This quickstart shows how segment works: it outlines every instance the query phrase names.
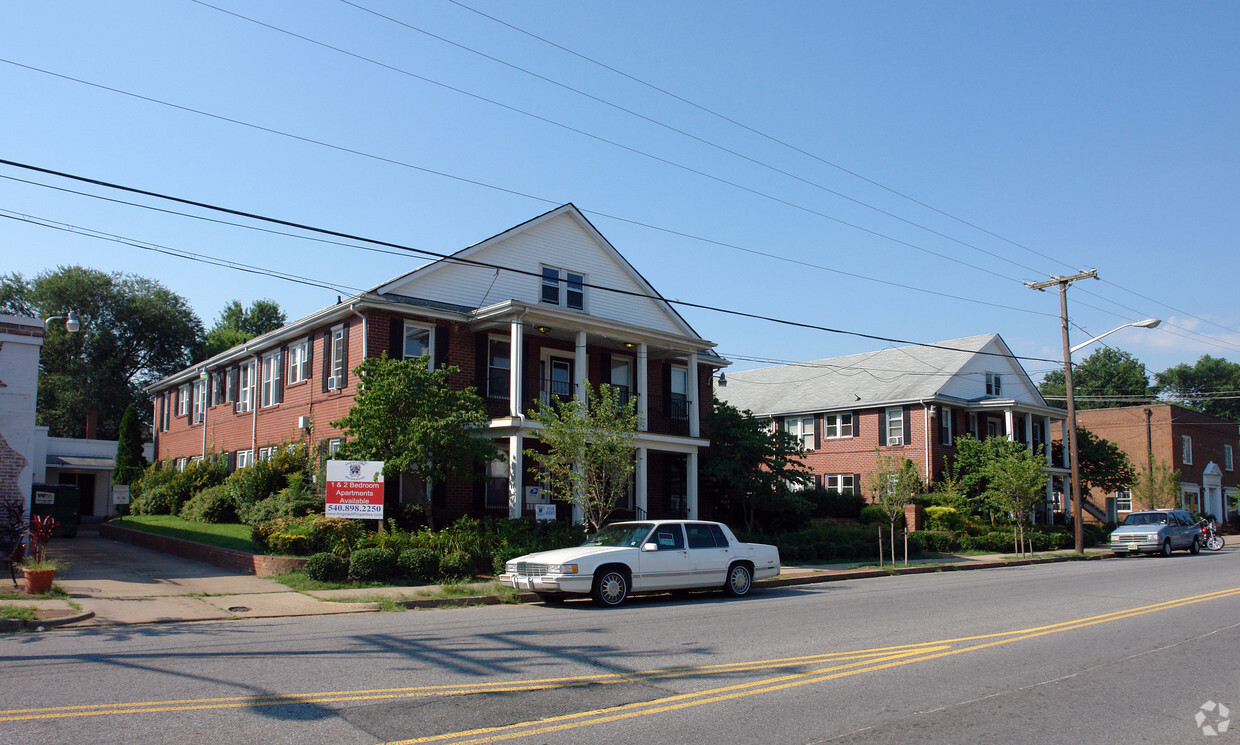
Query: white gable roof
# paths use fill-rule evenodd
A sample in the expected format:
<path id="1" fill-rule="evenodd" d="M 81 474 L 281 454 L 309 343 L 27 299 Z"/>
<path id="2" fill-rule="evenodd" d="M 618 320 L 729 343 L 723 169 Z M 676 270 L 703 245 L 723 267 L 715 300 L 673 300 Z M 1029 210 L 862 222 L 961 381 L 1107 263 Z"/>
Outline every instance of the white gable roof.
<path id="1" fill-rule="evenodd" d="M 912 346 L 727 374 L 727 385 L 716 390 L 719 398 L 740 409 L 767 416 L 865 408 L 935 399 L 979 402 L 989 398 L 1007 400 L 1044 407 L 1045 402 L 1015 357 L 996 333 L 939 342 L 932 346 Z M 986 394 L 986 373 L 999 374 L 1002 384 L 999 396 Z"/>
<path id="2" fill-rule="evenodd" d="M 395 279 L 375 289 L 377 293 L 403 296 L 475 309 L 510 300 L 536 305 L 540 302 L 542 267 L 550 267 L 585 276 L 585 314 L 680 336 L 698 337 L 696 333 L 571 203 L 567 204 L 461 251 Z"/>

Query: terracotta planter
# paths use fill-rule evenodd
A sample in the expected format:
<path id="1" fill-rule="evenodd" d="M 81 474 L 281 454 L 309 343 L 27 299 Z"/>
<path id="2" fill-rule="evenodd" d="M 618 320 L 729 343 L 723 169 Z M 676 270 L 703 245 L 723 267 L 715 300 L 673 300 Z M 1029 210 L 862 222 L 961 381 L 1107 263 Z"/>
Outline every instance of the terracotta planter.
<path id="1" fill-rule="evenodd" d="M 55 569 L 39 570 L 23 569 L 22 570 L 25 581 L 25 593 L 30 594 L 42 594 L 47 592 L 51 589 L 55 572 Z"/>

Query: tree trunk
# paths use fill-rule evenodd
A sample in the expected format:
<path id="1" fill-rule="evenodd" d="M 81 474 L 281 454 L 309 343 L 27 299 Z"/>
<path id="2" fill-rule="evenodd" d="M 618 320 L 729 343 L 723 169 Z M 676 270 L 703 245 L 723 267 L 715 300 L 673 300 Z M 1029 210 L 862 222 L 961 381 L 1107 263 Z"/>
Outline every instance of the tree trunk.
<path id="1" fill-rule="evenodd" d="M 883 543 L 882 538 L 881 527 L 878 527 L 877 531 L 878 535 L 878 549 L 879 567 L 882 568 L 884 564 Z"/>

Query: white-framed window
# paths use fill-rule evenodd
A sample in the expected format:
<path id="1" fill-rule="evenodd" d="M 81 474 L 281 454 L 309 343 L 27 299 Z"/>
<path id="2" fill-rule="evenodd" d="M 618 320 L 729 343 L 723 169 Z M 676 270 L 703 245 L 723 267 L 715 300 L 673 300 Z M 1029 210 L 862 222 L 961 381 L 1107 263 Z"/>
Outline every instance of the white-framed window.
<path id="1" fill-rule="evenodd" d="M 262 356 L 261 407 L 268 407 L 281 403 L 280 388 L 279 386 L 282 372 L 281 367 L 281 354 L 278 350 Z"/>
<path id="2" fill-rule="evenodd" d="M 345 328 L 342 324 L 332 328 L 331 332 L 329 376 L 338 381 L 343 381 L 345 373 Z M 344 386 L 338 383 L 335 388 L 339 389 Z"/>
<path id="3" fill-rule="evenodd" d="M 169 427 L 172 402 L 172 391 L 165 391 L 162 396 L 160 417 L 161 415 L 160 428 L 161 431 L 168 431 Z"/>
<path id="4" fill-rule="evenodd" d="M 1180 508 L 1198 512 L 1202 511 L 1201 500 L 1201 491 L 1198 485 L 1181 483 L 1181 495 Z"/>
<path id="5" fill-rule="evenodd" d="M 944 406 L 940 408 L 938 421 L 939 441 L 941 445 L 948 446 L 952 445 L 953 441 L 952 422 L 952 410 L 948 407 Z"/>
<path id="6" fill-rule="evenodd" d="M 1001 383 L 1001 375 L 994 373 L 986 372 L 986 394 L 989 395 L 999 396 L 1002 394 Z"/>
<path id="7" fill-rule="evenodd" d="M 610 370 L 608 382 L 618 391 L 618 400 L 621 405 L 627 405 L 633 393 L 632 382 L 632 372 L 633 364 L 630 358 L 612 355 L 610 363 Z"/>
<path id="8" fill-rule="evenodd" d="M 489 337 L 488 342 L 488 353 L 486 391 L 489 398 L 506 399 L 510 397 L 511 344 L 509 337 Z"/>
<path id="9" fill-rule="evenodd" d="M 238 384 L 236 412 L 248 412 L 253 409 L 254 391 L 256 380 L 255 361 L 249 361 L 238 366 Z"/>
<path id="10" fill-rule="evenodd" d="M 509 486 L 510 470 L 507 450 L 501 449 L 497 458 L 488 464 L 488 475 L 485 490 L 484 506 L 488 508 L 507 508 L 509 503 Z"/>
<path id="11" fill-rule="evenodd" d="M 785 431 L 797 438 L 804 450 L 813 450 L 815 442 L 814 431 L 814 417 L 791 417 L 785 419 Z"/>
<path id="12" fill-rule="evenodd" d="M 1000 437 L 1002 434 L 999 422 L 993 418 L 987 418 L 986 427 L 987 437 L 990 438 Z"/>
<path id="13" fill-rule="evenodd" d="M 177 471 L 182 472 L 185 470 L 189 462 L 188 458 L 183 457 L 176 460 L 176 467 Z"/>
<path id="14" fill-rule="evenodd" d="M 402 359 L 407 360 L 419 358 L 425 356 L 429 358 L 428 364 L 433 364 L 433 328 L 407 321 L 404 325 L 404 332 L 402 354 Z"/>
<path id="15" fill-rule="evenodd" d="M 1181 435 L 1181 462 L 1185 465 L 1192 465 L 1193 461 L 1192 454 L 1192 441 L 1190 436 L 1186 435 Z"/>
<path id="16" fill-rule="evenodd" d="M 1115 491 L 1115 508 L 1117 512 L 1128 512 L 1132 511 L 1132 497 L 1131 490 L 1127 489 L 1123 489 Z"/>
<path id="17" fill-rule="evenodd" d="M 1223 447 L 1223 452 L 1224 468 L 1226 471 L 1230 471 L 1234 470 L 1234 459 L 1232 446 L 1225 444 Z"/>
<path id="18" fill-rule="evenodd" d="M 333 438 L 328 440 L 328 453 L 331 455 L 335 455 L 340 449 L 344 442 L 343 438 Z"/>
<path id="19" fill-rule="evenodd" d="M 886 430 L 886 445 L 904 445 L 904 424 L 903 409 L 899 407 L 885 409 L 884 415 Z"/>
<path id="20" fill-rule="evenodd" d="M 253 450 L 240 450 L 236 452 L 235 463 L 236 468 L 238 469 L 252 465 L 254 461 L 253 458 Z"/>
<path id="21" fill-rule="evenodd" d="M 237 397 L 238 375 L 231 372 L 233 371 L 225 371 L 225 401 L 237 401 Z"/>
<path id="22" fill-rule="evenodd" d="M 279 450 L 279 446 L 266 446 L 258 449 L 257 460 L 260 461 L 265 461 L 275 456 Z"/>
<path id="23" fill-rule="evenodd" d="M 189 412 L 188 410 L 189 404 L 189 384 L 180 386 L 177 390 L 177 416 L 187 416 Z"/>
<path id="24" fill-rule="evenodd" d="M 978 438 L 978 418 L 976 412 L 968 412 L 968 431 L 974 438 Z"/>
<path id="25" fill-rule="evenodd" d="M 845 438 L 852 437 L 854 433 L 854 413 L 825 414 L 824 419 L 823 438 Z"/>
<path id="26" fill-rule="evenodd" d="M 828 474 L 823 477 L 824 488 L 828 490 L 834 491 L 842 495 L 850 495 L 854 494 L 856 489 L 855 474 Z"/>
<path id="27" fill-rule="evenodd" d="M 540 302 L 578 310 L 584 310 L 585 304 L 585 275 L 544 265 L 541 269 Z"/>
<path id="28" fill-rule="evenodd" d="M 299 383 L 310 379 L 311 375 L 310 348 L 310 340 L 306 338 L 290 344 L 288 348 L 288 374 L 287 383 L 292 384 Z"/>
<path id="29" fill-rule="evenodd" d="M 193 384 L 192 403 L 193 407 L 192 412 L 192 422 L 196 424 L 202 423 L 206 405 L 207 381 L 201 380 Z"/>
<path id="30" fill-rule="evenodd" d="M 688 386 L 688 368 L 673 365 L 670 370 L 670 398 L 671 410 L 669 414 L 672 419 L 685 420 L 689 419 L 689 401 L 687 392 Z"/>

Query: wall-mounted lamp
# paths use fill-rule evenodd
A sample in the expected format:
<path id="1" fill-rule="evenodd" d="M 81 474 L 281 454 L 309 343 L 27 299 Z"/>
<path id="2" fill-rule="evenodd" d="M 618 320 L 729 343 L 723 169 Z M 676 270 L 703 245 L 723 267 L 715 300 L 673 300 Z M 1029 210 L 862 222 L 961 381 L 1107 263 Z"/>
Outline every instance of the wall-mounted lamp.
<path id="1" fill-rule="evenodd" d="M 727 382 L 725 374 L 721 371 L 719 376 L 718 383 L 719 387 L 727 387 Z"/>
<path id="2" fill-rule="evenodd" d="M 77 333 L 80 328 L 80 323 L 76 312 L 71 311 L 64 316 L 52 316 L 44 319 L 45 332 L 49 322 L 53 320 L 65 320 L 65 328 L 70 333 Z"/>
<path id="3" fill-rule="evenodd" d="M 624 344 L 625 348 L 630 349 L 632 349 L 638 346 L 634 343 L 630 342 L 625 342 Z"/>
<path id="4" fill-rule="evenodd" d="M 537 329 L 540 333 L 547 334 L 551 329 L 550 327 L 544 326 L 538 326 Z"/>

